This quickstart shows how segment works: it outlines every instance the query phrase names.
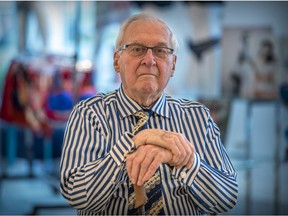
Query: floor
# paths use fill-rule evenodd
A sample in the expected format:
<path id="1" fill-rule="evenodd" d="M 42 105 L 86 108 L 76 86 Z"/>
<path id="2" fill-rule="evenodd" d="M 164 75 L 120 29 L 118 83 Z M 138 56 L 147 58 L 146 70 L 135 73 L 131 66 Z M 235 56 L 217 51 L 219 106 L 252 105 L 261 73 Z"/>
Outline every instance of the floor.
<path id="1" fill-rule="evenodd" d="M 76 215 L 76 211 L 68 205 L 61 195 L 53 189 L 50 184 L 41 177 L 37 178 L 10 179 L 6 179 L 1 182 L 0 215 Z M 267 179 L 265 173 L 272 173 L 274 164 L 269 163 L 259 162 L 258 164 L 248 163 L 234 160 L 233 163 L 238 171 L 239 193 L 238 203 L 234 209 L 227 213 L 229 215 L 245 215 L 249 214 L 266 215 L 274 215 L 279 214 L 288 216 L 287 193 L 287 187 L 279 192 L 279 200 L 275 205 L 274 198 L 275 180 L 271 177 Z M 28 173 L 28 163 L 20 159 L 9 171 L 12 177 L 16 175 L 15 170 L 21 170 L 22 172 L 17 171 L 17 175 L 24 175 Z M 247 207 L 246 186 L 247 188 L 247 167 L 254 167 L 251 173 L 252 191 L 250 199 L 250 207 Z M 282 181 L 278 185 L 287 185 L 287 178 L 288 162 L 281 164 Z M 33 166 L 40 169 L 41 165 L 36 163 Z M 267 189 L 267 181 L 271 183 Z M 262 190 L 262 194 L 258 192 Z"/>
<path id="2" fill-rule="evenodd" d="M 280 111 L 280 117 L 278 120 L 278 115 L 273 104 L 256 105 L 251 108 L 252 117 L 249 117 L 249 125 L 245 120 L 247 113 L 247 103 L 240 101 L 236 101 L 233 106 L 228 126 L 227 136 L 224 143 L 238 174 L 239 192 L 238 202 L 235 208 L 228 212 L 227 215 L 245 215 L 249 214 L 260 215 L 288 215 L 288 198 L 287 200 L 288 189 L 287 185 L 288 179 L 288 160 L 285 156 L 287 145 L 282 135 L 283 129 L 288 123 L 285 109 Z M 47 177 L 46 172 L 48 165 L 40 160 L 33 161 L 33 172 L 36 176 L 35 178 L 9 179 L 5 179 L 0 182 L 0 215 L 29 215 L 33 214 L 42 215 L 76 215 L 75 210 L 69 206 L 60 194 L 51 185 L 57 188 L 59 182 Z M 22 175 L 27 177 L 29 165 L 25 159 L 16 158 L 14 162 L 8 166 L 8 172 L 10 176 Z M 274 125 L 280 118 L 280 128 Z M 60 167 L 55 162 L 49 167 Z"/>
<path id="3" fill-rule="evenodd" d="M 276 215 L 288 215 L 288 201 L 287 197 L 288 191 L 288 141 L 284 134 L 288 127 L 288 108 L 283 106 L 277 101 L 250 101 L 239 99 L 233 101 L 228 126 L 227 135 L 225 141 L 226 148 L 234 164 L 238 174 L 239 192 L 238 204 L 229 214 L 235 214 Z"/>
<path id="4" fill-rule="evenodd" d="M 76 215 L 76 211 L 68 205 L 58 190 L 59 186 L 59 182 L 55 178 L 49 177 L 43 173 L 43 164 L 39 161 L 34 161 L 33 166 L 33 172 L 35 176 L 31 177 L 28 176 L 29 172 L 28 167 L 29 167 L 28 162 L 22 159 L 18 159 L 13 165 L 9 167 L 8 172 L 10 178 L 6 178 L 1 182 L 1 186 L 0 193 L 1 191 L 0 204 L 0 215 Z"/>

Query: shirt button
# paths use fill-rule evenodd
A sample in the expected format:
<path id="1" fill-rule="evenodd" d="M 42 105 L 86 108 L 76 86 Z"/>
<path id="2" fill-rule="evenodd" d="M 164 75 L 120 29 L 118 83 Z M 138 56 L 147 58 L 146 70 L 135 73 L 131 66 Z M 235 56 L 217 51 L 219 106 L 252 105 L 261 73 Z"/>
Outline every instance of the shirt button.
<path id="1" fill-rule="evenodd" d="M 186 172 L 181 172 L 180 174 L 181 178 L 186 178 L 187 175 Z"/>

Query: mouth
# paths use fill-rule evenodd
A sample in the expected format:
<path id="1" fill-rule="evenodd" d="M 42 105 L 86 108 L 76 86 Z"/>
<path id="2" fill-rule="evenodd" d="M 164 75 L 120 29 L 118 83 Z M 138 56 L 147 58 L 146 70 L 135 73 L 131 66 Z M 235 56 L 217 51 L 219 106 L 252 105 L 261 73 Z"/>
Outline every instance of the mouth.
<path id="1" fill-rule="evenodd" d="M 143 77 L 147 76 L 151 76 L 156 77 L 156 76 L 157 75 L 153 74 L 143 73 L 145 74 L 140 74 L 139 77 L 145 76 Z"/>

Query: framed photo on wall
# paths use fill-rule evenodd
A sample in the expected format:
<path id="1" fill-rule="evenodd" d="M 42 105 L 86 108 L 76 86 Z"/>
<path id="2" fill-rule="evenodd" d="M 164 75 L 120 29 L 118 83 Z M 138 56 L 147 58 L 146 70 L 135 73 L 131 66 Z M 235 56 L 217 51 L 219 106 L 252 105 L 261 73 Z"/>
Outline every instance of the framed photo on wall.
<path id="1" fill-rule="evenodd" d="M 267 91 L 272 94 L 274 94 L 275 86 L 274 82 L 276 71 L 276 57 L 277 59 L 275 38 L 272 33 L 272 30 L 270 26 L 262 26 L 258 27 L 225 27 L 223 31 L 223 36 L 222 45 L 223 49 L 222 86 L 222 94 L 225 96 L 232 96 L 248 98 L 262 97 L 262 95 L 267 95 Z M 258 88 L 262 89 L 265 93 L 258 93 Z M 262 84 L 258 84 L 261 80 Z"/>

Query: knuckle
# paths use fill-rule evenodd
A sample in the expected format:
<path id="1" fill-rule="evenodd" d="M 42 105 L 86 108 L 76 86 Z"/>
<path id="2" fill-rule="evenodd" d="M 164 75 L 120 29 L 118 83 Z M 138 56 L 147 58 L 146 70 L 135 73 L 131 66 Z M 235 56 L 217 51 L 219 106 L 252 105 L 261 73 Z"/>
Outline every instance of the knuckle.
<path id="1" fill-rule="evenodd" d="M 155 170 L 159 167 L 159 164 L 157 163 L 152 163 L 149 168 L 150 168 L 151 172 Z"/>
<path id="2" fill-rule="evenodd" d="M 187 150 L 184 148 L 182 153 L 182 157 L 186 157 L 188 154 Z"/>
<path id="3" fill-rule="evenodd" d="M 150 163 L 148 160 L 143 160 L 145 161 L 142 161 L 141 165 L 141 169 L 143 167 L 144 168 L 148 167 Z"/>
<path id="4" fill-rule="evenodd" d="M 141 163 L 141 159 L 138 157 L 136 157 L 135 159 L 134 157 L 133 164 L 137 164 Z"/>
<path id="5" fill-rule="evenodd" d="M 177 157 L 177 159 L 181 159 L 181 152 L 179 150 L 175 152 L 175 157 Z"/>
<path id="6" fill-rule="evenodd" d="M 180 137 L 184 140 L 186 140 L 186 136 L 184 134 L 180 133 Z"/>
<path id="7" fill-rule="evenodd" d="M 191 150 L 194 154 L 195 151 L 195 147 L 193 145 L 189 145 L 191 146 Z"/>
<path id="8" fill-rule="evenodd" d="M 175 164 L 177 164 L 179 160 L 179 157 L 177 157 L 174 155 L 172 159 L 172 162 Z"/>
<path id="9" fill-rule="evenodd" d="M 192 149 L 191 148 L 187 148 L 187 149 L 186 151 L 187 155 L 191 155 L 192 153 Z"/>
<path id="10" fill-rule="evenodd" d="M 126 159 L 126 164 L 130 164 L 132 162 L 132 158 L 128 156 Z"/>

